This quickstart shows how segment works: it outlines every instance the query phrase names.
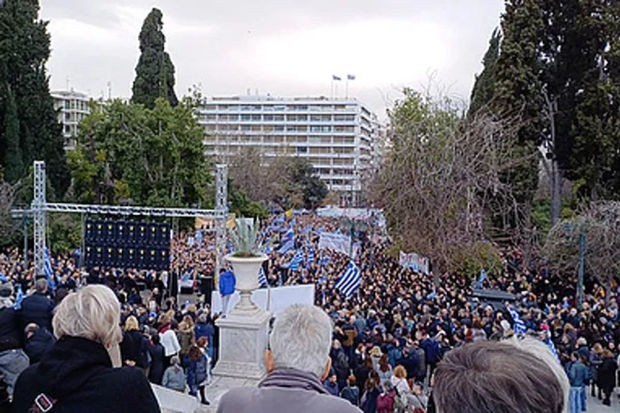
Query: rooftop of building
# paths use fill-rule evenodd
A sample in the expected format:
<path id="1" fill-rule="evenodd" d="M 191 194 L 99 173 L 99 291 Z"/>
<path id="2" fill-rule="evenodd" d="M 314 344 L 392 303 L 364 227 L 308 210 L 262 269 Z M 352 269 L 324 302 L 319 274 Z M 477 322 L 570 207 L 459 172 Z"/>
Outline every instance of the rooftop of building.
<path id="1" fill-rule="evenodd" d="M 72 89 L 70 90 L 55 90 L 50 93 L 53 97 L 62 98 L 78 98 L 86 100 L 90 99 L 87 94 L 80 92 L 79 92 Z"/>

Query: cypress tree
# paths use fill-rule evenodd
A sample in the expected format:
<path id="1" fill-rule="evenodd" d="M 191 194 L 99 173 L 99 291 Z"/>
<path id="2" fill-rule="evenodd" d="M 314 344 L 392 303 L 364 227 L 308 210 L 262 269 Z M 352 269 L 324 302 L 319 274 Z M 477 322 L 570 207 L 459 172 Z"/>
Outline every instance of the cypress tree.
<path id="1" fill-rule="evenodd" d="M 503 14 L 501 24 L 503 36 L 500 55 L 497 64 L 495 95 L 492 105 L 493 111 L 499 115 L 511 117 L 518 115 L 522 123 L 518 132 L 519 141 L 515 151 L 515 157 L 526 157 L 530 160 L 522 166 L 513 169 L 504 179 L 512 186 L 517 202 L 526 208 L 531 202 L 538 185 L 538 176 L 537 147 L 541 142 L 543 126 L 541 117 L 543 104 L 540 76 L 542 67 L 539 57 L 539 45 L 543 32 L 543 16 L 540 0 L 507 0 L 505 13 Z"/>
<path id="2" fill-rule="evenodd" d="M 149 108 L 154 108 L 156 99 L 160 97 L 165 98 L 173 107 L 179 103 L 174 90 L 175 81 L 174 76 L 175 69 L 169 55 L 165 50 L 165 38 L 163 31 L 162 12 L 154 7 L 144 21 L 139 37 L 141 55 L 135 70 L 136 76 L 133 85 L 133 93 L 132 102 L 142 104 Z"/>
<path id="3" fill-rule="evenodd" d="M 49 81 L 45 66 L 50 54 L 50 37 L 47 31 L 47 23 L 38 18 L 39 4 L 38 0 L 6 0 L 0 8 L 0 72 L 0 115 L 4 120 L 1 125 L 4 130 L 1 134 L 5 137 L 2 162 L 7 162 L 10 153 L 14 165 L 6 168 L 17 174 L 22 163 L 22 174 L 33 160 L 44 160 L 47 165 L 47 173 L 56 195 L 61 196 L 65 193 L 70 183 L 70 177 L 63 148 L 62 130 L 57 120 L 57 116 L 49 89 Z M 19 151 L 9 138 L 15 129 L 16 124 L 19 132 Z M 17 114 L 16 121 L 12 120 L 12 100 Z M 19 152 L 21 152 L 21 163 L 19 159 Z M 21 177 L 13 175 L 13 179 Z"/>
<path id="4" fill-rule="evenodd" d="M 470 104 L 467 116 L 471 117 L 482 108 L 489 104 L 493 98 L 495 93 L 496 71 L 496 67 L 500 52 L 501 32 L 496 28 L 493 32 L 489 42 L 489 46 L 484 56 L 482 61 L 484 68 L 480 75 L 476 77 L 470 100 Z"/>
<path id="5" fill-rule="evenodd" d="M 19 138 L 19 123 L 17 109 L 13 94 L 9 89 L 7 99 L 6 110 L 4 116 L 4 137 L 5 149 L 4 154 L 5 176 L 5 181 L 12 183 L 16 182 L 24 173 L 24 168 Z"/>

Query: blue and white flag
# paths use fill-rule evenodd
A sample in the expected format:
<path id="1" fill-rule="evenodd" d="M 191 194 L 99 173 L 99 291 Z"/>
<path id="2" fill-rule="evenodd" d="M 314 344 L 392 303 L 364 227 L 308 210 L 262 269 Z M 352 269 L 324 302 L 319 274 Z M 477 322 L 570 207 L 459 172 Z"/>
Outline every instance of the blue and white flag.
<path id="1" fill-rule="evenodd" d="M 319 249 L 329 249 L 340 252 L 347 255 L 351 254 L 351 237 L 349 236 L 336 233 L 322 232 L 320 236 L 319 243 Z"/>
<path id="2" fill-rule="evenodd" d="M 21 285 L 18 285 L 18 288 L 15 302 L 14 307 L 15 310 L 19 310 L 21 309 L 21 305 L 24 297 Z"/>
<path id="3" fill-rule="evenodd" d="M 227 245 L 226 243 L 227 248 L 227 252 L 228 254 L 232 254 L 234 251 L 232 242 L 229 240 L 227 240 Z"/>
<path id="4" fill-rule="evenodd" d="M 278 249 L 280 250 L 276 251 L 280 254 L 284 254 L 290 250 L 294 248 L 295 244 L 294 239 L 291 239 L 287 241 Z"/>
<path id="5" fill-rule="evenodd" d="M 509 307 L 509 311 L 514 323 L 513 324 L 513 329 L 516 334 L 525 334 L 526 332 L 526 327 L 524 323 L 520 317 L 517 311 Z"/>
<path id="6" fill-rule="evenodd" d="M 260 288 L 266 288 L 268 287 L 268 283 L 266 275 L 263 267 L 261 265 L 258 277 L 259 285 Z"/>
<path id="7" fill-rule="evenodd" d="M 286 240 L 290 239 L 294 239 L 295 238 L 295 234 L 293 228 L 291 227 L 289 227 L 286 231 L 284 238 Z"/>
<path id="8" fill-rule="evenodd" d="M 289 269 L 293 271 L 298 271 L 300 266 L 303 261 L 304 256 L 303 252 L 304 251 L 298 250 L 293 257 L 288 266 Z"/>
<path id="9" fill-rule="evenodd" d="M 485 270 L 483 268 L 480 272 L 479 278 L 475 284 L 474 288 L 476 288 L 481 289 L 483 281 L 487 278 L 487 274 Z"/>
<path id="10" fill-rule="evenodd" d="M 53 271 L 51 262 L 51 258 L 49 253 L 49 249 L 46 247 L 44 250 L 44 273 L 46 277 L 48 282 L 48 286 L 51 290 L 55 289 L 55 283 L 53 277 Z"/>
<path id="11" fill-rule="evenodd" d="M 323 256 L 325 257 L 321 258 L 319 263 L 321 267 L 322 267 L 328 264 L 330 260 L 330 257 L 328 256 Z"/>
<path id="12" fill-rule="evenodd" d="M 360 286 L 361 282 L 361 273 L 359 269 L 352 260 L 350 261 L 342 275 L 335 285 L 338 290 L 348 298 L 354 294 Z"/>
<path id="13" fill-rule="evenodd" d="M 314 262 L 315 260 L 315 254 L 313 249 L 309 249 L 307 255 L 307 264 L 310 264 Z"/>

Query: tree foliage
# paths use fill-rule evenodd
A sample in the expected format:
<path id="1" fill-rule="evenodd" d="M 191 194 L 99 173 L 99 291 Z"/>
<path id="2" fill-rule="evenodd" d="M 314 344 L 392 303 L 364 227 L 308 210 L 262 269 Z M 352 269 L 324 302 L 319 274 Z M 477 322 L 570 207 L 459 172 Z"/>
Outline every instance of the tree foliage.
<path id="1" fill-rule="evenodd" d="M 174 76 L 175 70 L 169 54 L 165 50 L 165 38 L 163 31 L 162 11 L 154 7 L 144 21 L 139 37 L 141 55 L 135 70 L 137 75 L 133 84 L 133 93 L 132 102 L 142 104 L 151 109 L 155 106 L 156 98 L 165 98 L 173 107 L 179 103 L 174 90 L 175 80 Z"/>
<path id="2" fill-rule="evenodd" d="M 511 216 L 514 212 L 514 199 L 510 186 L 501 181 L 502 174 L 524 161 L 513 154 L 518 128 L 505 122 L 498 122 L 489 117 L 479 115 L 467 123 L 458 116 L 458 107 L 448 99 L 431 99 L 406 88 L 403 100 L 397 102 L 389 114 L 392 145 L 368 195 L 373 202 L 384 209 L 391 235 L 402 248 L 430 257 L 439 271 L 460 269 L 458 257 L 489 237 L 495 223 L 490 218 L 496 216 Z"/>
<path id="3" fill-rule="evenodd" d="M 11 210 L 14 204 L 16 191 L 16 186 L 8 183 L 0 178 L 0 244 L 4 244 L 6 241 L 10 240 L 16 229 L 11 216 Z"/>
<path id="4" fill-rule="evenodd" d="M 5 178 L 12 183 L 23 177 L 34 160 L 45 160 L 47 173 L 58 196 L 63 196 L 70 183 L 70 179 L 63 147 L 62 129 L 57 120 L 57 116 L 49 90 L 48 78 L 45 67 L 50 51 L 50 37 L 47 31 L 47 23 L 38 18 L 39 6 L 38 1 L 7 0 L 0 7 L 0 161 L 5 167 Z"/>
<path id="5" fill-rule="evenodd" d="M 495 89 L 497 65 L 497 61 L 499 57 L 500 51 L 501 32 L 496 28 L 492 34 L 487 51 L 484 56 L 482 61 L 484 68 L 480 75 L 476 77 L 470 100 L 470 105 L 468 111 L 468 116 L 471 117 L 481 109 L 490 104 L 495 94 Z"/>
<path id="6" fill-rule="evenodd" d="M 620 203 L 611 201 L 593 203 L 588 207 L 583 208 L 576 218 L 560 221 L 550 232 L 546 240 L 543 252 L 552 268 L 570 278 L 576 278 L 579 261 L 579 240 L 582 230 L 585 235 L 585 251 L 584 260 L 586 274 L 599 282 L 608 289 L 611 285 L 612 281 L 620 279 Z"/>
<path id="7" fill-rule="evenodd" d="M 140 105 L 114 101 L 102 107 L 93 106 L 93 112 L 81 122 L 76 148 L 69 156 L 73 183 L 72 193 L 76 200 L 87 203 L 130 204 L 153 206 L 181 206 L 200 205 L 204 208 L 212 204 L 207 191 L 211 180 L 210 172 L 212 168 L 203 153 L 203 130 L 194 118 L 191 108 L 182 103 L 173 108 L 165 99 L 158 99 L 153 110 Z"/>
<path id="8" fill-rule="evenodd" d="M 242 149 L 230 161 L 230 176 L 234 186 L 248 196 L 250 200 L 260 201 L 267 205 L 274 204 L 284 209 L 295 208 L 301 208 L 314 209 L 321 205 L 328 192 L 325 183 L 315 174 L 314 169 L 310 163 L 302 158 L 292 157 L 278 157 L 271 159 L 267 162 L 258 148 L 247 147 Z"/>

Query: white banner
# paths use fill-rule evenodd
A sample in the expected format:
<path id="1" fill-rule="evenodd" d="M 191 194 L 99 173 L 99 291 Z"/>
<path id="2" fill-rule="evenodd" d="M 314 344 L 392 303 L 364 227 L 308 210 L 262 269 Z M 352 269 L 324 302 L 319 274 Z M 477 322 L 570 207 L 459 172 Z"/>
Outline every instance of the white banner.
<path id="1" fill-rule="evenodd" d="M 349 255 L 351 251 L 351 236 L 339 234 L 337 233 L 321 232 L 320 236 L 319 245 L 319 249 L 329 249 L 342 252 L 347 255 Z"/>
<path id="2" fill-rule="evenodd" d="M 287 307 L 293 304 L 297 304 L 314 305 L 314 299 L 315 287 L 313 283 L 306 285 L 301 285 L 271 288 L 270 293 L 269 311 L 276 316 Z M 256 305 L 267 311 L 267 295 L 268 289 L 263 288 L 253 291 L 252 299 Z M 222 311 L 221 297 L 219 293 L 214 291 L 212 294 L 212 313 L 218 313 Z M 239 300 L 239 295 L 236 291 L 231 298 L 229 305 L 229 312 Z"/>
<path id="3" fill-rule="evenodd" d="M 402 251 L 400 251 L 400 257 L 399 262 L 402 267 L 409 268 L 414 271 L 422 273 L 428 276 L 429 272 L 429 258 L 421 256 L 415 253 L 405 253 Z"/>

